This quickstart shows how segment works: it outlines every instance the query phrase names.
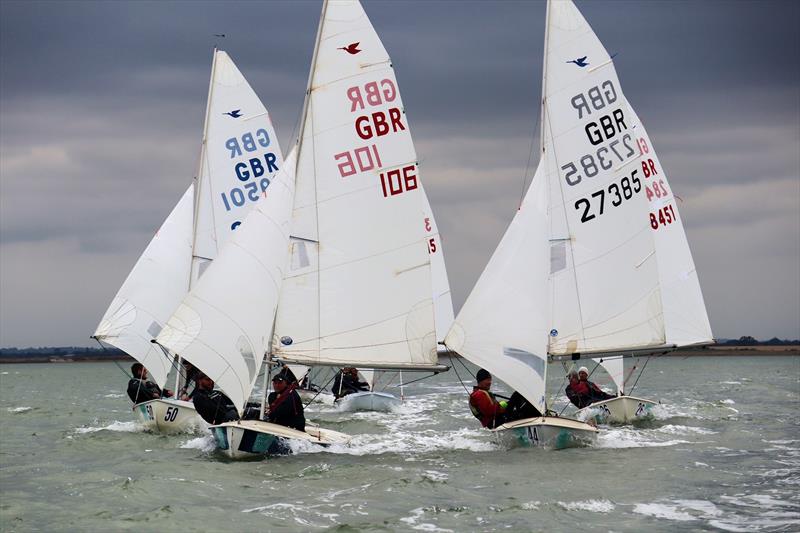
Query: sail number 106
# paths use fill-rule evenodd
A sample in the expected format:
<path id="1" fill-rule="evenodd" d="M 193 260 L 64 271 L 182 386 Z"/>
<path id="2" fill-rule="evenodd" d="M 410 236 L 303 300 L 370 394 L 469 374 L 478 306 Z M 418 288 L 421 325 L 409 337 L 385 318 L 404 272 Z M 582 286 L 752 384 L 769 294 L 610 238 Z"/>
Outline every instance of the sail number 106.
<path id="1" fill-rule="evenodd" d="M 383 195 L 385 197 L 394 196 L 412 190 L 417 189 L 418 185 L 415 165 L 409 165 L 404 167 L 383 172 L 379 174 Z"/>

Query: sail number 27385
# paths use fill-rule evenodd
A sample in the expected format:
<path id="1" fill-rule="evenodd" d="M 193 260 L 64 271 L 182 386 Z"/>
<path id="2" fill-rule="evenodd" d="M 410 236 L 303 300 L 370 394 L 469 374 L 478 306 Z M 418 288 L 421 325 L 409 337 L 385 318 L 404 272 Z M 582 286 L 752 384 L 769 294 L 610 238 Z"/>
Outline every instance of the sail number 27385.
<path id="1" fill-rule="evenodd" d="M 626 176 L 621 179 L 619 183 L 615 182 L 611 183 L 607 187 L 592 193 L 590 196 L 578 199 L 574 205 L 575 209 L 581 214 L 581 223 L 586 223 L 603 214 L 608 211 L 607 203 L 613 207 L 619 207 L 623 202 L 631 199 L 636 194 L 642 190 L 641 180 L 637 176 L 638 170 L 632 170 L 630 177 Z"/>

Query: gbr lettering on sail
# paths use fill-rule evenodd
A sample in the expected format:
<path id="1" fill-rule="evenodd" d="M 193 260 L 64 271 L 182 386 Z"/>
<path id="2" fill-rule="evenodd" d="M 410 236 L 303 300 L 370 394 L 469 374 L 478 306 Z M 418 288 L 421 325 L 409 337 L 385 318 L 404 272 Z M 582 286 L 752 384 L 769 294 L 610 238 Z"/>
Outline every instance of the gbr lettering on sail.
<path id="1" fill-rule="evenodd" d="M 371 81 L 364 84 L 349 87 L 346 91 L 346 101 L 353 119 L 353 126 L 358 138 L 369 143 L 334 155 L 341 178 L 344 178 L 363 172 L 382 169 L 382 163 L 378 142 L 380 138 L 407 131 L 401 108 L 395 104 L 398 94 L 395 82 L 387 77 L 378 81 Z M 382 194 L 386 199 L 417 188 L 417 170 L 416 163 L 378 173 Z"/>
<path id="2" fill-rule="evenodd" d="M 614 172 L 622 167 L 630 168 L 610 183 L 575 200 L 574 207 L 580 216 L 580 223 L 589 223 L 640 194 L 645 194 L 651 206 L 650 223 L 653 230 L 672 224 L 677 218 L 666 184 L 642 127 L 636 135 L 624 110 L 623 102 L 612 80 L 606 80 L 570 98 L 570 105 L 580 122 L 588 144 L 586 152 L 561 166 L 566 185 L 573 187 L 609 172 Z M 628 165 L 635 158 L 641 159 L 638 165 Z"/>

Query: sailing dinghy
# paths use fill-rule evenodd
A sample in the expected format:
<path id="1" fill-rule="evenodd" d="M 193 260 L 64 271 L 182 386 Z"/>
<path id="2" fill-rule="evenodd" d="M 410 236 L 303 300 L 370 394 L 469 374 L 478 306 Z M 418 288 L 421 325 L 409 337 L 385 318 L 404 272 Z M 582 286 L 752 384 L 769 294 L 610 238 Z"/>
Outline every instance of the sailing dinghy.
<path id="1" fill-rule="evenodd" d="M 446 338 L 446 346 L 496 375 L 532 403 L 540 412 L 547 413 L 545 390 L 548 361 L 661 353 L 684 343 L 701 343 L 710 339 L 710 330 L 696 276 L 675 203 L 643 127 L 623 95 L 611 58 L 571 0 L 549 1 L 547 7 L 540 142 L 541 157 L 531 185 L 519 209 Z M 520 444 L 560 448 L 592 441 L 598 430 L 582 422 L 549 416 L 510 422 L 492 431 Z"/>
<path id="2" fill-rule="evenodd" d="M 93 337 L 123 350 L 145 366 L 157 385 L 164 388 L 173 362 L 150 340 L 159 334 L 167 320 L 200 277 L 261 195 L 282 163 L 282 156 L 268 112 L 248 83 L 226 52 L 214 49 L 212 67 L 198 172 L 196 177 L 136 263 L 103 317 Z M 177 433 L 205 425 L 191 403 L 174 398 L 162 398 L 133 405 L 133 411 L 146 429 L 161 433 Z M 176 371 L 176 392 L 180 387 L 181 371 Z"/>

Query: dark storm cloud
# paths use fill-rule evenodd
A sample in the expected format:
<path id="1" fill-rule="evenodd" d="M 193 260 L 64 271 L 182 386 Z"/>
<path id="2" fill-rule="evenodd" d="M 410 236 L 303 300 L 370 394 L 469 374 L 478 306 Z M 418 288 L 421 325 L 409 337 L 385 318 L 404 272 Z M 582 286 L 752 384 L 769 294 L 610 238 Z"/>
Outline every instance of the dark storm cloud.
<path id="1" fill-rule="evenodd" d="M 4 2 L 0 2 L 0 287 L 0 344 L 82 344 L 130 267 L 194 175 L 203 121 L 212 45 L 216 41 L 229 52 L 269 109 L 286 150 L 301 107 L 320 9 L 319 2 Z M 675 190 L 684 200 L 679 206 L 695 257 L 715 332 L 723 337 L 738 334 L 800 336 L 800 216 L 797 205 L 800 200 L 800 96 L 800 4 L 793 2 L 669 2 L 599 1 L 577 3 L 614 59 L 624 91 L 647 126 Z M 538 162 L 537 144 L 545 6 L 543 2 L 364 2 L 366 10 L 393 59 L 421 163 L 421 171 L 443 236 L 456 309 L 461 305 L 508 224 Z M 50 306 L 47 333 L 28 325 L 41 320 L 41 305 L 56 298 L 62 303 Z M 749 301 L 731 304 L 729 295 L 745 284 Z M 758 274 L 770 263 L 769 277 Z"/>

